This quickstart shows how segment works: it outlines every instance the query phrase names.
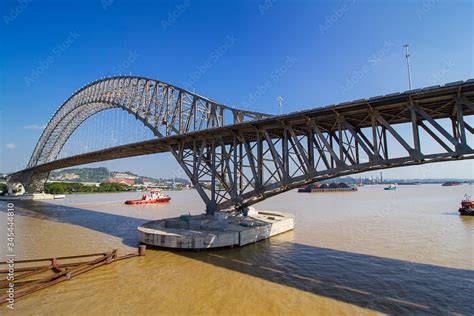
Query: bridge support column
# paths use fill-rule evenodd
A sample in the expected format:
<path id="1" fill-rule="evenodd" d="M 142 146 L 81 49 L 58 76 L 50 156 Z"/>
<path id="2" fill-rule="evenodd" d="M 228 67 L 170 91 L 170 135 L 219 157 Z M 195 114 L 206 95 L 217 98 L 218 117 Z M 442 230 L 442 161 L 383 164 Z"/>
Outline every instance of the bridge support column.
<path id="1" fill-rule="evenodd" d="M 44 192 L 47 179 L 49 175 L 50 174 L 46 172 L 46 173 L 33 174 L 31 178 L 29 183 L 26 188 L 27 193 L 39 193 Z"/>
<path id="2" fill-rule="evenodd" d="M 216 201 L 211 201 L 210 203 L 206 205 L 206 214 L 212 215 L 219 210 L 218 209 L 218 208 L 216 203 L 214 202 Z"/>
<path id="3" fill-rule="evenodd" d="M 7 186 L 9 189 L 9 193 L 12 194 L 14 190 L 17 191 L 16 194 L 22 194 L 26 193 L 31 194 L 44 192 L 45 184 L 49 174 L 48 172 L 35 173 L 32 171 L 27 171 L 7 178 Z M 20 183 L 23 187 L 23 190 L 19 187 Z"/>
<path id="4" fill-rule="evenodd" d="M 25 189 L 23 185 L 21 183 L 15 182 L 7 182 L 7 189 L 8 195 L 13 196 L 19 195 L 23 195 L 25 193 Z"/>

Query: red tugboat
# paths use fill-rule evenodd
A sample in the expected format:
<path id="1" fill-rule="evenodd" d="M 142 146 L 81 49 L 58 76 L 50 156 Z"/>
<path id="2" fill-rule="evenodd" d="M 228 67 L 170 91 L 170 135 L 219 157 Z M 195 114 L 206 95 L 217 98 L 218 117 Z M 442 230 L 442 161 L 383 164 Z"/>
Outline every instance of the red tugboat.
<path id="1" fill-rule="evenodd" d="M 459 211 L 461 215 L 474 216 L 474 201 L 471 201 L 470 196 L 469 196 L 466 194 L 464 198 L 465 199 L 461 201 L 461 209 L 460 207 L 458 211 Z"/>
<path id="2" fill-rule="evenodd" d="M 152 190 L 154 191 L 150 191 L 150 195 L 143 194 L 142 199 L 136 200 L 129 200 L 125 201 L 125 204 L 146 204 L 161 203 L 168 202 L 172 199 L 167 195 L 162 195 L 160 191 L 158 190 Z"/>

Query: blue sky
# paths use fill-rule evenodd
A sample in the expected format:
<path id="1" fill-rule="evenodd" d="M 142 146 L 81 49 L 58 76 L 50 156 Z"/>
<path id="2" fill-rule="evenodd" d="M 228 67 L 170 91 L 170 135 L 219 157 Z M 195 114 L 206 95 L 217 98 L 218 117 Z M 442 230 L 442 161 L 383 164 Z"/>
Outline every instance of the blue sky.
<path id="1" fill-rule="evenodd" d="M 185 87 L 225 104 L 270 113 L 278 113 L 276 96 L 284 96 L 284 112 L 313 108 L 344 101 L 407 90 L 407 80 L 403 44 L 410 42 L 413 86 L 420 87 L 474 78 L 473 29 L 473 1 L 291 1 L 275 0 L 253 1 L 126 1 L 114 0 L 74 1 L 4 1 L 0 3 L 1 20 L 0 25 L 0 108 L 1 114 L 0 171 L 6 172 L 21 168 L 29 158 L 44 125 L 62 102 L 83 85 L 102 77 L 128 73 L 154 78 Z M 128 170 L 159 176 L 183 175 L 177 164 L 165 154 L 109 162 L 102 164 L 116 170 Z M 385 171 L 388 177 L 432 177 L 443 176 L 474 177 L 472 162 L 440 164 L 436 167 L 414 167 Z M 279 76 L 272 75 L 278 69 L 285 69 Z"/>

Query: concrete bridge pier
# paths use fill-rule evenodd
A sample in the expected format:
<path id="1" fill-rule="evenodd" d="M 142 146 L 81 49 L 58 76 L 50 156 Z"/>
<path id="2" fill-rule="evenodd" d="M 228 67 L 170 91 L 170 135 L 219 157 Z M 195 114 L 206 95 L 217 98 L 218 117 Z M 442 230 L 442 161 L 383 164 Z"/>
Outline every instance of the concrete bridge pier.
<path id="1" fill-rule="evenodd" d="M 162 219 L 148 222 L 141 225 L 138 229 L 139 238 L 142 243 L 158 247 L 181 249 L 205 249 L 227 247 L 242 246 L 262 240 L 294 229 L 294 215 L 272 211 L 258 211 L 251 207 L 245 209 L 245 215 L 240 212 L 231 209 L 227 210 L 216 211 L 212 215 L 207 213 L 200 215 L 182 215 L 179 217 Z"/>
<path id="2" fill-rule="evenodd" d="M 43 193 L 44 191 L 46 182 L 50 172 L 44 172 L 36 173 L 33 171 L 23 171 L 25 172 L 17 173 L 7 177 L 7 182 L 8 194 L 13 196 L 18 195 L 28 194 Z"/>

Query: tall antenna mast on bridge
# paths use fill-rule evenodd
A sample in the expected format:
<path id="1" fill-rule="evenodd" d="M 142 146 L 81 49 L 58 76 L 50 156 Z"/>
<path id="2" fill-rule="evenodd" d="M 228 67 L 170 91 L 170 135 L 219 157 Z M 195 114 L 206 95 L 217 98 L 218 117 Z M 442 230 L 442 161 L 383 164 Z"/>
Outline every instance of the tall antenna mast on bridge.
<path id="1" fill-rule="evenodd" d="M 412 90 L 411 79 L 410 67 L 410 63 L 409 58 L 410 58 L 409 47 L 410 44 L 408 43 L 402 46 L 405 47 L 406 51 L 406 56 L 405 54 L 406 59 L 408 75 L 408 80 L 409 90 Z"/>
<path id="2" fill-rule="evenodd" d="M 278 95 L 277 100 L 279 103 L 279 114 L 282 115 L 282 103 L 284 99 L 282 98 L 284 97 L 279 96 Z"/>

